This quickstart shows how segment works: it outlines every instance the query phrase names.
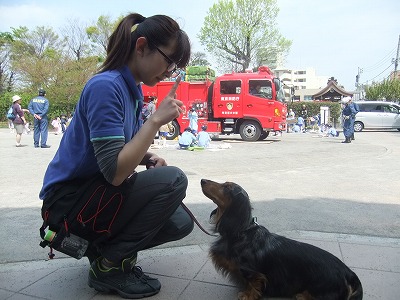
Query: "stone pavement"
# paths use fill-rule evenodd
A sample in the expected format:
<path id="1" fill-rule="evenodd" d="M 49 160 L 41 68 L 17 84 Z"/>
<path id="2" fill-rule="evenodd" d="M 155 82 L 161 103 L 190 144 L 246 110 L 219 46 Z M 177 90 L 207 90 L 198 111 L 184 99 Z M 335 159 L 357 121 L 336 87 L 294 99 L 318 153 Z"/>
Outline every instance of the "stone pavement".
<path id="1" fill-rule="evenodd" d="M 175 150 L 169 141 L 170 148 L 152 150 L 170 158 L 171 164 L 181 165 L 189 178 L 188 198 L 185 202 L 201 223 L 205 224 L 207 217 L 213 206 L 201 194 L 198 182 L 202 177 L 220 181 L 230 179 L 245 186 L 253 201 L 259 223 L 266 225 L 274 231 L 292 238 L 316 245 L 336 255 L 358 274 L 364 289 L 364 299 L 371 300 L 375 299 L 394 300 L 400 299 L 400 273 L 399 182 L 398 167 L 396 171 L 376 169 L 373 157 L 378 157 L 377 165 L 384 163 L 386 159 L 392 162 L 391 166 L 396 168 L 398 164 L 399 140 L 392 145 L 392 139 L 400 140 L 400 133 L 372 132 L 357 135 L 358 145 L 340 145 L 338 140 L 323 140 L 310 135 L 298 136 L 287 134 L 279 138 L 271 137 L 263 142 L 251 144 L 232 139 L 228 141 L 230 147 L 217 147 L 225 141 L 212 142 L 216 145 L 215 151 L 194 152 Z M 13 136 L 6 129 L 0 129 L 1 194 L 0 209 L 0 300 L 7 299 L 19 300 L 32 299 L 120 299 L 118 295 L 106 295 L 99 293 L 87 286 L 88 259 L 74 260 L 58 252 L 53 260 L 47 260 L 47 250 L 39 247 L 38 229 L 40 225 L 40 202 L 37 198 L 45 168 L 57 149 L 60 136 L 51 134 L 49 138 L 50 149 L 33 149 L 32 136 L 24 135 L 21 142 L 27 147 L 15 148 Z M 141 252 L 137 262 L 145 272 L 159 278 L 163 286 L 159 294 L 149 299 L 193 300 L 236 299 L 237 288 L 217 274 L 208 257 L 208 247 L 213 238 L 204 235 L 196 226 L 192 234 L 179 242 Z M 311 160 L 307 156 L 290 159 L 291 148 L 298 147 L 294 151 L 299 154 L 305 146 L 316 150 L 322 142 L 335 154 L 342 149 L 355 159 L 360 151 L 369 158 L 371 170 L 361 172 L 367 179 L 370 172 L 377 174 L 385 173 L 392 179 L 391 183 L 380 182 L 371 190 L 354 176 L 354 180 L 362 186 L 357 192 L 341 193 L 338 185 L 328 192 L 332 197 L 323 195 L 327 189 L 322 181 L 318 182 L 312 170 L 302 166 L 301 177 L 297 172 L 296 162 L 309 165 Z M 257 178 L 267 173 L 256 172 L 257 162 L 252 166 L 248 164 L 257 158 L 249 153 L 263 151 L 280 181 L 275 181 L 275 177 L 269 174 L 268 188 L 260 192 Z M 297 214 L 291 214 L 289 204 L 298 205 L 283 200 L 296 198 L 313 215 L 322 214 L 322 220 L 300 219 L 290 225 Z M 355 215 L 353 220 L 346 213 L 347 207 L 357 207 L 366 218 L 360 222 L 361 215 Z M 278 198 L 287 206 L 277 208 L 272 213 L 263 207 L 270 209 Z M 330 206 L 336 207 L 333 215 L 327 214 L 321 207 L 326 199 L 332 202 L 323 208 L 328 211 Z M 279 163 L 285 165 L 284 160 L 290 160 L 289 166 L 280 168 L 273 161 L 279 160 L 279 155 L 287 155 Z M 288 187 L 282 188 L 282 177 L 288 178 L 296 194 Z M 335 171 L 336 164 L 329 169 L 346 176 L 348 172 L 339 165 Z M 367 199 L 375 199 L 375 189 L 381 195 L 378 203 L 368 203 Z M 317 211 L 302 198 L 310 198 L 317 205 Z M 332 215 L 336 222 L 332 222 L 330 230 L 324 227 Z M 385 142 L 390 146 L 375 145 L 371 140 Z M 205 156 L 213 164 L 204 165 L 203 160 Z M 264 202 L 259 199 L 268 199 L 276 194 L 273 201 Z M 360 203 L 345 206 L 356 198 Z M 230 160 L 231 153 L 236 153 L 236 159 Z M 274 214 L 282 215 L 279 219 L 272 218 Z M 314 188 L 301 189 L 306 184 Z M 386 194 L 384 189 L 391 189 L 392 193 Z M 291 180 L 292 172 L 298 181 Z M 222 166 L 213 166 L 222 160 Z M 174 164 L 174 157 L 180 161 Z M 257 173 L 253 178 L 251 172 Z"/>

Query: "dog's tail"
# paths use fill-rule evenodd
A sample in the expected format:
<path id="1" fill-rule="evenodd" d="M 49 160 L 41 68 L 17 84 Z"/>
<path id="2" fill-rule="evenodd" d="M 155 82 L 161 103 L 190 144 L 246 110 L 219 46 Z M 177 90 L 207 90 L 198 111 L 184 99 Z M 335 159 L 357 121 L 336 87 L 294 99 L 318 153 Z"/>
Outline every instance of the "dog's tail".
<path id="1" fill-rule="evenodd" d="M 349 295 L 348 300 L 361 300 L 363 297 L 363 290 L 362 285 L 358 277 L 355 273 L 351 272 L 353 273 L 347 278 L 349 289 Z"/>

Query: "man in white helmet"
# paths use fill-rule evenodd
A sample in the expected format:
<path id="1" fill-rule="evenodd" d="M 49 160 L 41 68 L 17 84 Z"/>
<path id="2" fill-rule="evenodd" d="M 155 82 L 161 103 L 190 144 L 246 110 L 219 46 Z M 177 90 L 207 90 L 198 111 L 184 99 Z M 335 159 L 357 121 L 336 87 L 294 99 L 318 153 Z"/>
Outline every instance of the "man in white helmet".
<path id="1" fill-rule="evenodd" d="M 351 99 L 351 97 L 344 97 L 341 101 L 341 102 L 344 106 L 343 111 L 342 109 L 343 122 L 343 131 L 345 138 L 345 140 L 341 143 L 351 143 L 351 138 L 353 134 L 354 130 L 354 124 L 353 120 L 357 112 L 354 108 L 354 106 L 350 105 Z"/>

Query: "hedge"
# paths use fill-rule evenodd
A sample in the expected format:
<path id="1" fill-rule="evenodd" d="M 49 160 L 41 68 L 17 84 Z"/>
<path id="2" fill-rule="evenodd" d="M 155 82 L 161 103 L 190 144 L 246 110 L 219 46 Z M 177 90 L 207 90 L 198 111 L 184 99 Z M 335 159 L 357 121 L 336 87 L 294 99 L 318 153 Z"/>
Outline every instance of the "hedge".
<path id="1" fill-rule="evenodd" d="M 288 112 L 290 108 L 291 109 L 295 112 L 295 117 L 297 118 L 301 113 L 303 103 L 305 105 L 308 113 L 308 116 L 314 116 L 319 114 L 320 112 L 320 107 L 329 107 L 330 113 L 331 122 L 332 122 L 334 126 L 337 126 L 339 119 L 341 115 L 341 104 L 337 102 L 314 101 L 303 101 L 299 102 L 289 102 L 288 105 Z"/>

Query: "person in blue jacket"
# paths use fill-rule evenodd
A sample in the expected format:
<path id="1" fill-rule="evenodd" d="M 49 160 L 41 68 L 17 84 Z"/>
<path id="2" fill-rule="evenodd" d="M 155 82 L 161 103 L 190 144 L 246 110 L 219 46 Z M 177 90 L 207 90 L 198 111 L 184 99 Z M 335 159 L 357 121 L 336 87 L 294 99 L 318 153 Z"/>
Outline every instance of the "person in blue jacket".
<path id="1" fill-rule="evenodd" d="M 198 134 L 196 137 L 198 146 L 206 148 L 209 147 L 211 140 L 210 136 L 206 130 L 207 130 L 207 126 L 206 125 L 202 125 L 201 128 L 202 129 Z"/>
<path id="2" fill-rule="evenodd" d="M 51 148 L 47 144 L 48 132 L 48 119 L 47 115 L 49 108 L 49 100 L 45 96 L 46 92 L 43 88 L 39 89 L 38 96 L 32 99 L 31 100 L 28 106 L 29 113 L 34 117 L 34 133 L 33 137 L 34 141 L 34 147 L 37 148 L 40 146 L 42 148 Z"/>
<path id="3" fill-rule="evenodd" d="M 132 13 L 123 18 L 109 38 L 106 58 L 99 71 L 86 83 L 79 100 L 72 120 L 62 138 L 57 152 L 47 168 L 39 196 L 43 201 L 42 212 L 43 224 L 40 232 L 43 239 L 42 246 L 46 246 L 46 229 L 57 232 L 56 239 L 70 233 L 90 242 L 85 254 L 90 262 L 88 281 L 89 286 L 100 292 L 115 292 L 125 298 L 141 298 L 153 295 L 160 291 L 161 285 L 158 279 L 148 276 L 136 264 L 138 252 L 145 249 L 184 238 L 193 230 L 193 221 L 181 204 L 186 195 L 188 180 L 184 172 L 175 166 L 169 166 L 162 157 L 148 151 L 160 126 L 173 120 L 183 113 L 183 102 L 175 98 L 179 82 L 178 78 L 155 112 L 143 123 L 142 115 L 143 97 L 141 83 L 152 86 L 165 79 L 179 75 L 179 69 L 188 66 L 191 50 L 189 38 L 176 21 L 166 15 L 155 15 L 147 18 L 137 13 Z M 134 171 L 141 164 L 147 168 L 139 172 Z"/>
<path id="4" fill-rule="evenodd" d="M 353 108 L 355 112 L 355 113 L 350 120 L 351 120 L 352 124 L 351 125 L 353 129 L 353 132 L 351 136 L 351 140 L 355 140 L 354 133 L 354 126 L 356 114 L 360 111 L 359 105 L 351 99 L 349 103 L 349 105 L 353 106 Z"/>
<path id="5" fill-rule="evenodd" d="M 191 129 L 192 134 L 196 135 L 198 131 L 198 115 L 194 107 L 193 107 L 189 110 L 188 114 L 189 124 L 189 126 Z"/>
<path id="6" fill-rule="evenodd" d="M 344 106 L 343 111 L 342 109 L 343 125 L 343 133 L 345 137 L 345 140 L 341 143 L 351 143 L 351 137 L 354 132 L 354 121 L 352 121 L 353 117 L 354 119 L 356 114 L 357 113 L 353 105 L 350 105 L 351 99 L 351 97 L 344 97 L 341 102 Z"/>
<path id="7" fill-rule="evenodd" d="M 190 147 L 195 145 L 196 141 L 196 136 L 192 133 L 192 129 L 190 127 L 186 127 L 184 131 L 178 138 L 178 142 L 180 149 L 186 149 Z"/>

